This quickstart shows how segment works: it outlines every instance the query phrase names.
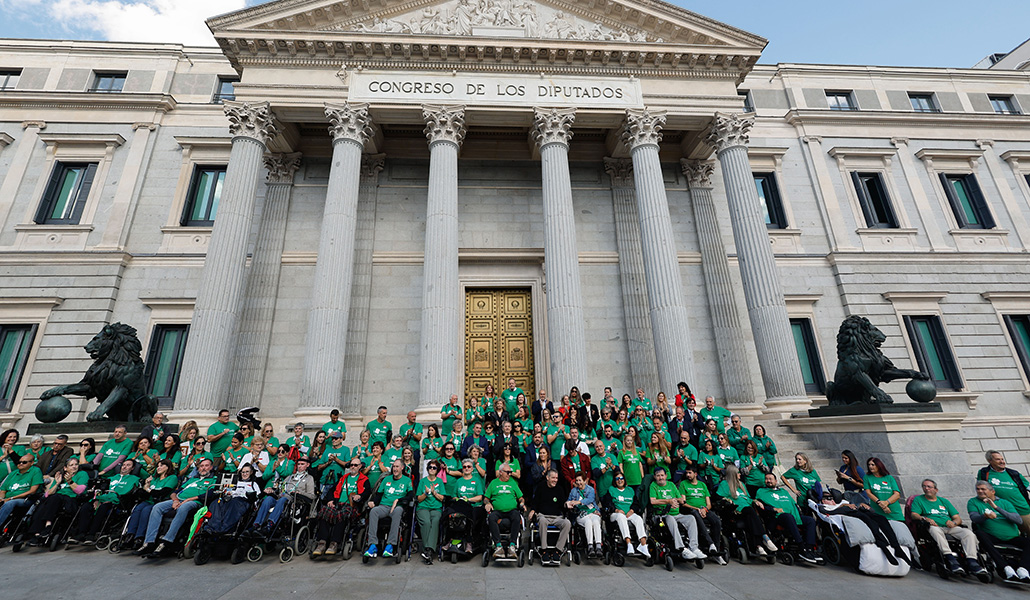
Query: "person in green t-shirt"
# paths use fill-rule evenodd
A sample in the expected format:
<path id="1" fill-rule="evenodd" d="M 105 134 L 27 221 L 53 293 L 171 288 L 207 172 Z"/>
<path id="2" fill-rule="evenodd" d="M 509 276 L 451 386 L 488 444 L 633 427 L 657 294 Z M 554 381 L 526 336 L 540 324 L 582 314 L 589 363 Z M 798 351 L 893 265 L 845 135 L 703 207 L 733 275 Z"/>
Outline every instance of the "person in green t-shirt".
<path id="1" fill-rule="evenodd" d="M 88 474 L 84 471 L 80 471 L 78 457 L 69 458 L 63 469 L 56 472 L 49 484 L 45 486 L 45 497 L 37 506 L 31 517 L 27 531 L 29 546 L 37 546 L 44 535 L 47 535 L 59 515 L 64 514 L 73 515 L 77 507 L 77 499 L 85 492 L 88 482 Z"/>
<path id="2" fill-rule="evenodd" d="M 641 483 L 643 479 L 645 471 L 644 469 L 645 463 L 644 457 L 638 452 L 634 435 L 628 431 L 623 441 L 623 450 L 618 454 L 620 468 L 626 478 L 627 485 L 635 490 Z"/>
<path id="3" fill-rule="evenodd" d="M 323 425 L 320 430 L 324 431 L 329 438 L 334 431 L 338 431 L 342 434 L 342 438 L 345 442 L 347 430 L 345 422 L 340 419 L 340 411 L 337 409 L 333 409 L 330 413 L 330 420 Z"/>
<path id="4" fill-rule="evenodd" d="M 691 514 L 681 513 L 680 505 L 684 503 L 684 499 L 676 485 L 668 480 L 668 471 L 664 468 L 659 468 L 654 471 L 654 480 L 650 485 L 648 497 L 655 515 L 661 516 L 668 530 L 672 534 L 674 550 L 685 560 L 695 560 L 708 558 L 706 554 L 698 548 L 698 532 L 696 519 Z M 681 525 L 687 531 L 687 541 L 685 545 L 680 529 Z"/>
<path id="5" fill-rule="evenodd" d="M 507 388 L 501 392 L 501 397 L 505 403 L 506 409 L 510 415 L 516 414 L 517 406 L 517 398 L 520 394 L 525 395 L 524 390 L 517 386 L 515 381 L 513 378 L 509 378 Z M 491 392 L 493 388 L 492 385 L 488 385 L 487 391 Z"/>
<path id="6" fill-rule="evenodd" d="M 425 434 L 421 442 L 421 457 L 426 461 L 438 459 L 441 455 L 444 439 L 440 434 L 440 430 L 438 425 L 434 423 L 429 423 L 425 429 Z"/>
<path id="7" fill-rule="evenodd" d="M 727 465 L 724 470 L 724 478 L 718 485 L 715 494 L 730 504 L 746 532 L 756 541 L 754 551 L 758 556 L 763 557 L 767 556 L 767 552 L 775 552 L 779 549 L 769 536 L 762 520 L 755 508 L 755 502 L 749 494 L 740 477 L 738 469 L 732 465 Z"/>
<path id="8" fill-rule="evenodd" d="M 383 550 L 382 557 L 388 558 L 393 556 L 394 548 L 397 544 L 404 506 L 408 502 L 413 491 L 411 479 L 403 474 L 404 466 L 402 461 L 396 460 L 390 465 L 390 474 L 379 481 L 375 486 L 375 492 L 367 504 L 370 509 L 367 528 L 369 544 L 364 555 L 371 558 L 378 556 L 379 530 L 379 521 L 384 518 L 388 518 L 391 523 L 386 545 Z M 385 417 L 385 413 L 380 416 Z"/>
<path id="9" fill-rule="evenodd" d="M 739 468 L 749 492 L 753 496 L 759 489 L 765 485 L 765 474 L 771 472 L 771 468 L 767 466 L 762 455 L 759 454 L 757 446 L 753 440 L 749 439 L 745 444 L 744 454 L 740 456 L 739 464 Z"/>
<path id="10" fill-rule="evenodd" d="M 737 451 L 739 456 L 743 456 L 745 452 L 745 443 L 751 439 L 751 431 L 741 425 L 741 419 L 739 415 L 731 415 L 731 427 L 725 430 L 730 445 Z"/>
<path id="11" fill-rule="evenodd" d="M 220 456 L 229 447 L 232 436 L 239 430 L 239 426 L 235 423 L 230 422 L 230 411 L 223 409 L 219 411 L 216 422 L 209 426 L 207 430 L 208 443 L 210 444 L 210 452 L 215 456 Z"/>
<path id="12" fill-rule="evenodd" d="M 724 433 L 726 426 L 726 420 L 730 418 L 732 414 L 729 410 L 723 407 L 715 405 L 715 400 L 713 396 L 707 396 L 705 399 L 705 407 L 699 411 L 702 417 L 706 421 L 712 418 L 716 423 L 716 427 L 719 433 Z"/>
<path id="13" fill-rule="evenodd" d="M 926 478 L 921 484 L 923 495 L 914 497 L 911 503 L 910 513 L 912 521 L 924 523 L 928 529 L 928 534 L 936 542 L 948 568 L 953 574 L 959 574 L 965 569 L 972 575 L 983 575 L 988 572 L 976 561 L 978 547 L 976 536 L 972 530 L 961 527 L 962 521 L 961 516 L 949 500 L 939 496 L 936 482 Z M 959 540 L 966 558 L 966 565 L 959 565 L 958 556 L 951 550 L 949 539 Z"/>
<path id="14" fill-rule="evenodd" d="M 522 532 L 522 519 L 517 509 L 526 507 L 522 492 L 518 485 L 512 478 L 512 469 L 508 467 L 503 467 L 497 474 L 497 478 L 491 481 L 484 494 L 484 507 L 488 515 L 487 519 L 492 541 L 495 547 L 494 558 L 502 558 L 505 554 L 514 555 L 513 550 L 509 547 L 502 547 L 500 533 L 500 521 L 507 519 L 510 523 L 509 539 L 514 542 Z"/>
<path id="15" fill-rule="evenodd" d="M 95 502 L 86 502 L 81 505 L 67 540 L 70 546 L 81 542 L 87 545 L 92 545 L 107 523 L 110 514 L 130 493 L 139 488 L 140 478 L 132 474 L 136 466 L 136 462 L 131 458 L 127 458 L 121 464 L 119 474 L 114 476 L 109 479 L 107 491 L 97 495 Z M 152 439 L 145 436 L 143 440 Z"/>
<path id="16" fill-rule="evenodd" d="M 720 433 L 718 437 L 719 444 L 718 446 L 717 451 L 724 464 L 733 464 L 739 467 L 739 461 L 740 457 L 738 452 L 730 445 L 728 437 L 725 433 Z"/>
<path id="17" fill-rule="evenodd" d="M 49 449 L 45 444 L 45 440 L 44 435 L 36 434 L 32 436 L 28 445 L 15 446 L 14 451 L 17 455 L 22 456 L 28 455 L 33 458 L 34 464 L 38 464 L 41 457 Z"/>
<path id="18" fill-rule="evenodd" d="M 551 421 L 547 426 L 545 433 L 545 439 L 549 445 L 551 453 L 551 457 L 556 460 L 560 460 L 565 443 L 569 437 L 571 432 L 569 426 L 564 425 L 561 413 L 555 412 L 551 417 Z"/>
<path id="19" fill-rule="evenodd" d="M 795 495 L 799 505 L 805 505 L 810 491 L 814 489 L 814 498 L 822 498 L 822 486 L 820 477 L 813 467 L 807 455 L 799 452 L 795 456 L 795 466 L 785 472 L 781 477 L 782 484 Z"/>
<path id="20" fill-rule="evenodd" d="M 627 545 L 626 555 L 634 555 L 634 549 L 631 536 L 630 524 L 639 539 L 635 551 L 646 558 L 651 558 L 648 548 L 647 534 L 637 501 L 635 491 L 627 485 L 626 477 L 620 472 L 615 475 L 607 493 L 611 508 L 610 521 L 617 525 L 624 540 Z"/>
<path id="21" fill-rule="evenodd" d="M 779 487 L 775 474 L 770 473 L 765 475 L 765 486 L 757 491 L 755 501 L 763 506 L 765 511 L 772 511 L 772 522 L 781 527 L 801 549 L 799 555 L 802 560 L 810 564 L 820 564 L 821 560 L 817 558 L 813 551 L 816 546 L 817 523 L 813 517 L 800 514 L 797 503 L 789 492 Z"/>
<path id="22" fill-rule="evenodd" d="M 450 497 L 454 497 L 455 486 L 457 479 L 462 477 L 462 462 L 453 443 L 448 441 L 444 443 L 439 460 L 443 471 L 441 475 L 446 477 L 445 494 Z"/>
<path id="23" fill-rule="evenodd" d="M 636 397 L 630 401 L 630 411 L 635 413 L 639 407 L 645 413 L 650 414 L 652 410 L 652 403 L 650 399 L 646 398 L 642 388 L 636 388 Z"/>
<path id="24" fill-rule="evenodd" d="M 136 441 L 127 459 L 132 459 L 137 468 L 137 475 L 142 478 L 152 475 L 159 459 L 157 450 L 153 447 L 155 442 L 150 436 L 141 436 Z"/>
<path id="25" fill-rule="evenodd" d="M 390 442 L 385 447 L 383 458 L 385 464 L 389 465 L 395 460 L 402 458 L 402 453 L 405 446 L 400 435 L 394 435 Z"/>
<path id="26" fill-rule="evenodd" d="M 899 502 L 901 495 L 899 486 L 880 459 L 872 456 L 867 463 L 867 475 L 864 481 L 865 492 L 871 501 L 870 506 L 873 512 L 894 521 L 904 521 L 904 512 Z"/>
<path id="27" fill-rule="evenodd" d="M 16 469 L 5 477 L 0 485 L 0 525 L 4 524 L 11 513 L 17 508 L 27 506 L 30 502 L 29 497 L 36 493 L 43 482 L 43 475 L 39 468 L 34 466 L 35 459 L 29 455 L 21 455 L 16 464 Z"/>
<path id="28" fill-rule="evenodd" d="M 384 445 L 382 441 L 376 441 L 370 445 L 370 454 L 365 461 L 363 472 L 368 478 L 369 484 L 374 491 L 381 476 L 388 471 L 387 463 L 384 459 Z"/>
<path id="29" fill-rule="evenodd" d="M 970 519 L 979 529 L 977 536 L 982 549 L 994 560 L 998 572 L 1007 582 L 1030 582 L 1030 537 L 1021 533 L 1022 517 L 1010 501 L 997 497 L 995 488 L 987 481 L 981 480 L 976 483 L 976 496 L 968 500 L 967 509 Z M 999 543 L 1016 546 L 1022 550 L 1021 557 L 1017 560 L 1008 560 L 994 546 Z"/>
<path id="30" fill-rule="evenodd" d="M 594 454 L 591 460 L 591 470 L 597 487 L 596 489 L 598 498 L 602 498 L 606 496 L 613 481 L 613 478 L 619 464 L 617 455 L 608 454 L 605 444 L 602 440 L 598 439 L 593 441 Z"/>
<path id="31" fill-rule="evenodd" d="M 416 456 L 416 460 L 420 459 L 421 442 L 423 437 L 423 428 L 422 424 L 416 422 L 417 414 L 413 411 L 409 411 L 406 416 L 408 420 L 399 427 L 399 434 L 403 443 L 411 447 Z"/>
<path id="32" fill-rule="evenodd" d="M 334 485 L 347 469 L 351 456 L 349 447 L 343 445 L 343 434 L 339 431 L 334 431 L 330 434 L 331 444 L 313 466 L 319 474 L 318 480 L 322 489 Z"/>
<path id="33" fill-rule="evenodd" d="M 449 399 L 449 402 L 441 408 L 441 435 L 446 438 L 450 436 L 456 422 L 463 422 L 463 417 L 464 413 L 463 409 L 458 402 L 458 395 L 452 394 Z"/>
<path id="34" fill-rule="evenodd" d="M 1030 497 L 1028 491 L 1030 484 L 1024 476 L 1016 470 L 1008 468 L 1004 455 L 1000 452 L 992 450 L 986 453 L 988 466 L 981 468 L 977 475 L 977 480 L 985 480 L 994 487 L 998 498 L 1008 500 L 1016 509 L 1021 516 L 1023 522 L 1020 528 L 1025 535 L 1030 536 Z"/>
<path id="35" fill-rule="evenodd" d="M 94 459 L 94 464 L 97 468 L 97 475 L 101 477 L 108 477 L 116 473 L 121 462 L 128 456 L 132 449 L 133 444 L 131 440 L 126 437 L 126 427 L 123 425 L 117 425 L 114 430 L 113 437 L 104 444 Z"/>
<path id="36" fill-rule="evenodd" d="M 446 498 L 444 484 L 438 476 L 441 467 L 438 461 L 433 459 L 426 462 L 426 475 L 419 483 L 416 498 L 418 505 L 416 516 L 420 526 L 423 544 L 422 557 L 426 564 L 432 564 L 432 560 L 439 547 L 439 526 L 442 515 L 443 502 Z"/>
<path id="37" fill-rule="evenodd" d="M 145 536 L 145 545 L 134 553 L 146 557 L 172 556 L 173 551 L 172 547 L 180 529 L 194 510 L 205 504 L 208 493 L 216 489 L 217 479 L 213 474 L 213 462 L 209 459 L 203 459 L 197 466 L 198 476 L 188 481 L 166 501 L 155 504 L 150 514 Z M 159 541 L 157 537 L 163 519 L 166 513 L 173 513 L 175 517 Z"/>
<path id="38" fill-rule="evenodd" d="M 393 435 L 393 428 L 391 423 L 387 419 L 387 408 L 384 406 L 379 406 L 377 410 L 377 418 L 369 422 L 366 427 L 370 434 L 370 444 L 380 440 L 385 446 L 389 445 Z"/>
<path id="39" fill-rule="evenodd" d="M 698 467 L 694 464 L 688 464 L 684 470 L 683 477 L 678 486 L 679 491 L 684 500 L 680 507 L 681 512 L 692 515 L 697 522 L 699 541 L 709 548 L 709 555 L 714 555 L 714 560 L 721 565 L 725 565 L 726 561 L 718 551 L 718 544 L 721 539 L 721 519 L 712 509 L 709 489 L 698 477 Z"/>
<path id="40" fill-rule="evenodd" d="M 700 470 L 700 475 L 711 488 L 717 485 L 726 467 L 735 465 L 727 465 L 723 462 L 721 457 L 718 452 L 716 443 L 709 439 L 703 441 L 698 458 L 698 463 Z"/>
<path id="41" fill-rule="evenodd" d="M 242 433 L 238 432 L 232 435 L 229 448 L 222 453 L 221 457 L 223 465 L 221 470 L 226 473 L 236 473 L 244 457 L 248 453 L 248 449 L 244 445 L 244 438 Z"/>
<path id="42" fill-rule="evenodd" d="M 777 457 L 778 451 L 774 442 L 771 438 L 767 436 L 766 431 L 763 425 L 756 424 L 753 429 L 753 435 L 752 439 L 755 443 L 766 464 L 770 469 L 778 464 Z"/>

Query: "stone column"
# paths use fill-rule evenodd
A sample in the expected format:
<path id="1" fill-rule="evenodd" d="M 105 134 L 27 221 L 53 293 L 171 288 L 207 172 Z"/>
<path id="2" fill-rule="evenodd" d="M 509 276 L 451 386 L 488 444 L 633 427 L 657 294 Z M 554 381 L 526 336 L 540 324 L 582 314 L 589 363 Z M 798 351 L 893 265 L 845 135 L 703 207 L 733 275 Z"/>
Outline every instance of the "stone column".
<path id="1" fill-rule="evenodd" d="M 424 105 L 423 109 L 430 154 L 424 260 L 423 299 L 421 318 L 419 407 L 442 406 L 456 389 L 456 380 L 461 369 L 461 323 L 463 309 L 458 276 L 458 199 L 457 162 L 459 149 L 466 132 L 463 106 Z"/>
<path id="2" fill-rule="evenodd" d="M 542 193 L 544 208 L 544 231 L 546 292 L 551 383 L 558 397 L 574 385 L 587 390 L 585 332 L 574 215 L 568 157 L 569 146 L 572 135 L 571 127 L 575 119 L 575 109 L 548 109 L 536 108 L 534 114 L 534 123 L 531 134 L 540 151 L 542 167 Z"/>
<path id="3" fill-rule="evenodd" d="M 176 410 L 179 418 L 186 418 L 186 413 L 208 416 L 227 405 L 226 388 L 236 346 L 236 333 L 246 279 L 245 263 L 252 225 L 256 190 L 267 140 L 277 132 L 268 103 L 226 102 L 223 107 L 230 122 L 232 146 L 223 189 L 201 277 L 177 395 Z"/>
<path id="4" fill-rule="evenodd" d="M 333 139 L 333 153 L 314 277 L 311 308 L 309 314 L 300 402 L 294 416 L 322 415 L 341 404 L 350 306 L 354 268 L 356 220 L 363 146 L 374 131 L 367 104 L 348 103 L 341 105 L 326 104 L 325 112 L 330 122 L 329 131 Z"/>
<path id="5" fill-rule="evenodd" d="M 650 318 L 658 370 L 659 388 L 672 396 L 679 380 L 694 384 L 694 370 L 688 313 L 686 308 L 678 258 L 659 155 L 659 145 L 667 114 L 646 109 L 629 109 L 621 140 L 630 148 L 633 164 Z"/>
<path id="6" fill-rule="evenodd" d="M 680 163 L 688 181 L 702 260 L 702 269 L 725 396 L 730 407 L 735 413 L 759 412 L 757 393 L 751 377 L 748 358 L 751 353 L 738 309 L 737 298 L 712 192 L 711 176 L 714 169 L 714 163 L 705 161 L 689 161 L 683 158 Z"/>
<path id="7" fill-rule="evenodd" d="M 766 406 L 770 412 L 783 412 L 803 409 L 810 405 L 805 389 L 776 264 L 746 149 L 754 117 L 717 113 L 713 127 L 705 141 L 716 150 L 722 170 L 744 293 L 767 397 Z"/>
<path id="8" fill-rule="evenodd" d="M 619 258 L 619 271 L 633 385 L 649 390 L 657 390 L 659 384 L 653 336 L 648 309 L 648 299 L 641 243 L 641 231 L 634 188 L 632 160 L 621 158 L 604 158 L 604 167 L 611 180 L 616 239 Z"/>
<path id="9" fill-rule="evenodd" d="M 267 171 L 265 200 L 247 282 L 246 294 L 240 323 L 235 366 L 230 376 L 229 407 L 238 409 L 248 406 L 260 406 L 279 285 L 280 271 L 289 209 L 295 174 L 300 165 L 301 153 L 266 154 L 264 161 Z"/>

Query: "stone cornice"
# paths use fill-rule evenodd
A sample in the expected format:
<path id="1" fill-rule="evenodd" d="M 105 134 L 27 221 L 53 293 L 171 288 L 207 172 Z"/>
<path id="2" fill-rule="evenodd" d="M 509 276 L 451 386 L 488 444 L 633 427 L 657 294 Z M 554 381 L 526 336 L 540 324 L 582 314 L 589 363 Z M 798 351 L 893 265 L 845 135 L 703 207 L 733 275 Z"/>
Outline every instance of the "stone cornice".
<path id="1" fill-rule="evenodd" d="M 992 113 L 920 113 L 909 111 L 835 111 L 827 109 L 792 109 L 783 116 L 789 125 L 853 126 L 859 125 L 896 127 L 902 125 L 912 125 L 937 128 L 996 128 L 1014 132 L 1024 130 L 1030 126 L 1030 115 L 1000 115 Z"/>
<path id="2" fill-rule="evenodd" d="M 122 110 L 155 111 L 165 113 L 173 110 L 178 106 L 172 95 L 162 94 L 116 93 L 66 92 L 56 91 L 4 91 L 0 96 L 0 108 L 31 108 L 36 109 L 47 108 L 101 110 L 107 111 Z"/>

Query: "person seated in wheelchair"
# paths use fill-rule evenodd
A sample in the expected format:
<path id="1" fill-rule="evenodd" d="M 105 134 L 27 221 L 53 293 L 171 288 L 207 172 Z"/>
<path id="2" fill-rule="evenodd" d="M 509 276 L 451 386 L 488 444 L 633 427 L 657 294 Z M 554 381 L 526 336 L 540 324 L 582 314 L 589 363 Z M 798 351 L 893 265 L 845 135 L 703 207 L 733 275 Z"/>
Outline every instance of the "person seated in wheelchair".
<path id="1" fill-rule="evenodd" d="M 626 544 L 626 555 L 631 557 L 634 553 L 633 539 L 630 530 L 630 524 L 637 536 L 638 542 L 635 552 L 646 558 L 650 558 L 650 553 L 648 549 L 647 535 L 638 500 L 634 490 L 626 485 L 626 478 L 620 470 L 613 478 L 613 484 L 609 489 L 604 501 L 610 522 L 616 523 L 620 533 Z"/>
<path id="2" fill-rule="evenodd" d="M 73 515 L 78 507 L 79 501 L 86 491 L 89 480 L 86 471 L 80 471 L 78 457 L 69 458 L 63 469 L 55 473 L 53 478 L 44 489 L 44 496 L 37 507 L 30 520 L 27 532 L 29 546 L 38 546 L 42 539 L 49 537 L 53 525 L 59 515 Z"/>
<path id="3" fill-rule="evenodd" d="M 566 508 L 575 511 L 577 524 L 585 530 L 585 540 L 587 545 L 586 558 L 598 558 L 602 556 L 602 539 L 600 509 L 600 505 L 594 489 L 588 482 L 588 475 L 579 472 L 574 479 L 574 484 L 565 504 Z"/>
<path id="4" fill-rule="evenodd" d="M 691 515 L 696 519 L 699 539 L 702 545 L 707 545 L 709 556 L 713 556 L 716 563 L 722 565 L 726 565 L 726 560 L 719 552 L 718 544 L 721 539 L 722 522 L 720 518 L 713 509 L 709 490 L 705 483 L 699 480 L 697 463 L 688 463 L 683 468 L 683 477 L 678 486 L 684 501 L 680 508 L 682 513 Z"/>
<path id="5" fill-rule="evenodd" d="M 914 497 L 910 509 L 910 519 L 915 523 L 917 530 L 929 536 L 938 546 L 949 571 L 954 574 L 961 574 L 965 571 L 974 576 L 983 575 L 988 571 L 977 561 L 978 543 L 975 534 L 969 529 L 963 528 L 961 516 L 950 501 L 938 495 L 937 482 L 926 478 L 921 484 L 923 495 Z M 957 554 L 951 549 L 949 539 L 960 542 L 965 558 L 965 565 L 960 565 Z"/>
<path id="6" fill-rule="evenodd" d="M 522 492 L 517 484 L 512 478 L 512 468 L 505 464 L 497 474 L 497 478 L 491 481 L 485 492 L 485 509 L 488 515 L 487 519 L 491 540 L 494 545 L 493 558 L 515 558 L 514 548 L 502 544 L 500 525 L 502 521 L 506 520 L 510 523 L 509 540 L 514 541 L 518 539 L 522 529 L 522 520 L 520 510 L 525 508 L 525 503 Z"/>
<path id="7" fill-rule="evenodd" d="M 817 523 L 813 517 L 800 514 L 796 500 L 790 493 L 780 487 L 774 474 L 768 472 L 765 476 L 765 487 L 758 490 L 756 494 L 756 504 L 763 512 L 767 514 L 772 524 L 783 528 L 789 539 L 795 543 L 800 549 L 799 555 L 801 559 L 810 564 L 821 564 L 821 560 L 817 558 L 814 552 L 817 542 L 816 536 L 817 530 Z M 803 538 L 801 529 L 805 532 Z"/>
<path id="8" fill-rule="evenodd" d="M 312 558 L 324 555 L 331 556 L 336 554 L 352 522 L 360 513 L 371 491 L 368 478 L 362 471 L 363 465 L 359 456 L 355 454 L 348 463 L 348 472 L 340 478 L 333 490 L 323 497 L 324 503 L 319 513 L 314 537 L 316 544 L 312 552 Z"/>
<path id="9" fill-rule="evenodd" d="M 560 556 L 565 553 L 571 529 L 571 521 L 563 516 L 563 510 L 567 496 L 564 490 L 559 484 L 559 474 L 552 470 L 545 473 L 545 479 L 538 484 L 533 494 L 527 519 L 529 523 L 536 522 L 540 549 L 541 560 L 544 564 L 552 566 L 558 564 Z M 549 552 L 547 530 L 552 526 L 558 529 L 558 535 L 553 551 Z"/>
<path id="10" fill-rule="evenodd" d="M 372 559 L 378 556 L 379 532 L 379 521 L 384 517 L 390 519 L 390 528 L 386 544 L 383 550 L 382 557 L 388 558 L 393 556 L 398 542 L 404 507 L 410 500 L 413 494 L 412 479 L 404 474 L 404 464 L 399 458 L 392 462 L 389 475 L 380 478 L 372 497 L 366 505 L 370 508 L 367 533 L 369 542 L 364 555 Z"/>
<path id="11" fill-rule="evenodd" d="M 304 502 L 308 507 L 313 506 L 316 496 L 316 487 L 314 479 L 308 471 L 310 464 L 310 458 L 306 456 L 299 456 L 292 473 L 283 477 L 275 476 L 270 486 L 264 489 L 264 496 L 254 518 L 252 525 L 255 529 L 259 529 L 266 537 L 272 533 L 279 521 L 286 506 L 291 502 Z"/>
<path id="12" fill-rule="evenodd" d="M 35 459 L 31 454 L 21 454 L 15 465 L 16 469 L 7 475 L 0 484 L 0 528 L 4 525 L 16 509 L 29 507 L 43 485 L 43 475 L 40 469 L 34 466 Z"/>
<path id="13" fill-rule="evenodd" d="M 730 513 L 743 527 L 746 533 L 754 543 L 753 552 L 760 557 L 767 557 L 767 550 L 774 553 L 779 549 L 769 536 L 763 523 L 755 508 L 754 502 L 740 478 L 738 469 L 732 465 L 727 465 L 724 470 L 724 478 L 719 484 L 716 491 L 716 495 L 725 501 L 730 508 Z"/>
<path id="14" fill-rule="evenodd" d="M 107 480 L 106 489 L 99 490 L 95 498 L 89 499 L 79 510 L 68 537 L 68 544 L 77 544 L 92 545 L 105 526 L 112 511 L 123 505 L 139 487 L 140 481 L 139 477 L 132 474 L 136 467 L 136 461 L 131 458 L 127 458 L 120 465 L 119 474 Z"/>
<path id="15" fill-rule="evenodd" d="M 648 494 L 653 513 L 657 517 L 661 517 L 672 536 L 673 549 L 685 560 L 702 560 L 707 558 L 706 554 L 698 548 L 698 532 L 696 520 L 692 515 L 683 513 L 680 509 L 681 505 L 685 505 L 685 501 L 676 485 L 669 481 L 668 472 L 663 466 L 654 470 L 654 480 L 650 486 Z M 685 544 L 679 529 L 680 525 L 686 530 L 688 538 Z"/>
<path id="16" fill-rule="evenodd" d="M 213 474 L 213 462 L 209 459 L 202 459 L 198 465 L 198 476 L 188 481 L 176 492 L 171 494 L 170 499 L 155 504 L 150 512 L 144 538 L 144 545 L 133 553 L 145 557 L 171 556 L 180 529 L 195 510 L 206 504 L 210 492 L 216 488 L 218 481 Z M 159 541 L 158 537 L 164 516 L 169 513 L 175 516 Z"/>
<path id="17" fill-rule="evenodd" d="M 1020 526 L 1024 521 L 1015 506 L 1008 500 L 999 498 L 993 485 L 984 479 L 976 482 L 976 496 L 968 500 L 966 508 L 970 518 L 975 527 L 980 546 L 994 561 L 997 571 L 1007 582 L 1030 583 L 1030 538 L 1021 532 Z M 1018 560 L 1009 560 L 996 548 L 1000 544 L 1016 548 L 1020 553 Z"/>
<path id="18" fill-rule="evenodd" d="M 838 528 L 842 528 L 843 517 L 850 517 L 862 521 L 872 533 L 875 545 L 880 548 L 888 562 L 897 567 L 899 557 L 906 562 L 910 561 L 908 553 L 902 547 L 895 531 L 886 517 L 874 513 L 866 502 L 867 498 L 863 492 L 847 492 L 843 494 L 837 489 L 824 488 L 818 502 L 813 498 L 814 494 L 810 492 L 808 506 L 825 521 L 834 523 Z"/>
<path id="19" fill-rule="evenodd" d="M 206 534 L 213 535 L 224 534 L 234 529 L 248 510 L 254 506 L 261 491 L 261 486 L 254 465 L 249 463 L 240 467 L 238 471 L 233 477 L 230 483 L 223 488 L 218 499 L 213 505 L 208 505 L 211 515 L 204 525 L 202 531 Z"/>

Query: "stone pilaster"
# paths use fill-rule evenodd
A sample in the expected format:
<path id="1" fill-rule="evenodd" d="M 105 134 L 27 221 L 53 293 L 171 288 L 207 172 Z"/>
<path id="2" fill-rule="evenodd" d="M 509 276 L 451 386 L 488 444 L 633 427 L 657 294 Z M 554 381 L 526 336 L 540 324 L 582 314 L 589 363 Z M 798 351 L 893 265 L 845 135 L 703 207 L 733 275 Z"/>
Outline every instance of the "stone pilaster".
<path id="1" fill-rule="evenodd" d="M 287 221 L 295 174 L 300 165 L 301 153 L 276 153 L 264 155 L 264 163 L 267 171 L 265 200 L 248 278 L 243 310 L 240 322 L 235 365 L 230 377 L 229 406 L 235 409 L 251 406 L 260 406 L 279 285 L 280 271 Z"/>
<path id="2" fill-rule="evenodd" d="M 459 149 L 466 132 L 463 106 L 424 105 L 423 109 L 430 154 L 424 260 L 422 323 L 420 347 L 420 380 L 418 407 L 441 406 L 454 393 L 461 368 L 462 349 L 461 332 L 463 307 L 458 276 L 458 185 L 457 162 Z"/>
<path id="3" fill-rule="evenodd" d="M 348 103 L 341 105 L 326 104 L 325 112 L 330 124 L 329 131 L 333 139 L 333 153 L 314 277 L 311 308 L 309 314 L 300 400 L 295 416 L 320 415 L 342 404 L 344 367 L 347 345 L 348 324 L 354 271 L 356 222 L 363 146 L 374 131 L 367 104 Z"/>
<path id="4" fill-rule="evenodd" d="M 746 147 L 754 118 L 717 113 L 714 124 L 705 141 L 716 150 L 723 175 L 744 293 L 767 397 L 766 408 L 773 412 L 801 409 L 809 405 L 786 309 L 783 292 L 749 161 Z"/>
<path id="5" fill-rule="evenodd" d="M 632 378 L 634 385 L 649 390 L 658 390 L 658 375 L 653 336 L 648 306 L 648 297 L 640 236 L 641 232 L 634 187 L 632 159 L 604 158 L 604 167 L 611 180 L 616 237 L 619 259 L 619 268 Z"/>
<path id="6" fill-rule="evenodd" d="M 536 108 L 531 134 L 540 151 L 542 168 L 542 193 L 544 208 L 544 229 L 546 293 L 551 384 L 557 390 L 568 390 L 574 385 L 587 390 L 586 369 L 585 327 L 570 174 L 568 158 L 569 145 L 573 134 L 571 129 L 575 119 L 575 109 L 546 109 Z"/>
<path id="7" fill-rule="evenodd" d="M 630 148 L 633 164 L 650 319 L 657 361 L 659 388 L 672 396 L 679 380 L 694 384 L 694 368 L 688 314 L 685 302 L 676 247 L 659 156 L 659 146 L 666 117 L 665 113 L 639 109 L 627 110 L 627 119 L 622 135 L 623 142 Z"/>
<path id="8" fill-rule="evenodd" d="M 177 395 L 176 413 L 212 414 L 226 405 L 226 388 L 236 346 L 236 334 L 246 280 L 245 262 L 252 225 L 256 190 L 267 141 L 277 133 L 269 103 L 227 102 L 223 104 L 232 137 L 232 146 L 223 189 L 202 273 Z"/>
<path id="9" fill-rule="evenodd" d="M 683 159 L 680 164 L 688 182 L 702 260 L 702 269 L 725 396 L 728 403 L 734 412 L 747 412 L 751 409 L 758 410 L 757 395 L 748 366 L 749 346 L 738 309 L 736 294 L 718 219 L 712 191 L 711 177 L 715 164 L 707 161 L 690 161 Z"/>

